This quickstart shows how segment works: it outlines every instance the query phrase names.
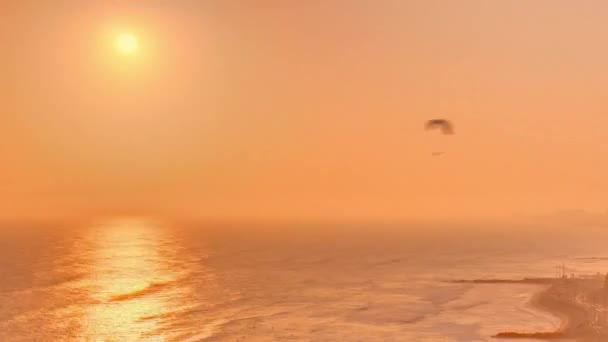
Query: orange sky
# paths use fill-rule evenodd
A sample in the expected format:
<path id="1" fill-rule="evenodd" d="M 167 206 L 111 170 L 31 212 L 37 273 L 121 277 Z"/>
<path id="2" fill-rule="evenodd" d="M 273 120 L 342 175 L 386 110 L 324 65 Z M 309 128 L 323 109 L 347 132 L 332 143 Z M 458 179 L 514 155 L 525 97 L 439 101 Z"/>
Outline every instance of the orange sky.
<path id="1" fill-rule="evenodd" d="M 608 119 L 608 44 L 607 1 L 472 1 L 322 0 L 207 1 L 9 1 L 0 2 L 0 218 L 28 218 L 115 214 L 148 214 L 208 218 L 337 219 L 470 218 L 544 213 L 562 209 L 605 210 L 608 190 L 608 135 L 603 131 Z M 110 38 L 121 29 L 138 34 L 142 51 L 129 59 L 116 55 Z M 443 139 L 422 129 L 425 119 L 444 116 L 455 122 L 457 135 Z M 429 155 L 438 145 L 448 153 L 438 158 Z"/>

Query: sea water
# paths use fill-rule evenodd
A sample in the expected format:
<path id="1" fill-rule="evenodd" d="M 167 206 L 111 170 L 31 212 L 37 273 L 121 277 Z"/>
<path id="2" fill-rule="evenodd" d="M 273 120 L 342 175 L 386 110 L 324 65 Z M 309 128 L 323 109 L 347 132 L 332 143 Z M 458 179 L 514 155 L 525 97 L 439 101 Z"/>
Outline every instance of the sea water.
<path id="1" fill-rule="evenodd" d="M 35 229 L 5 224 L 0 235 L 0 341 L 396 341 L 492 341 L 492 335 L 502 331 L 553 331 L 559 327 L 559 318 L 530 306 L 531 297 L 542 287 L 519 284 L 457 284 L 450 280 L 555 276 L 561 263 L 567 263 L 568 270 L 584 273 L 608 270 L 608 263 L 601 258 L 602 242 L 592 236 L 548 237 L 546 233 L 514 237 L 506 231 L 487 234 L 415 234 L 415 227 L 402 227 L 404 233 L 371 233 L 373 226 L 352 228 L 353 234 L 347 226 L 333 232 L 302 234 L 306 227 L 285 227 L 262 233 L 260 227 L 243 225 L 238 228 L 190 224 L 179 227 L 142 220 L 120 220 L 80 227 L 55 226 Z"/>

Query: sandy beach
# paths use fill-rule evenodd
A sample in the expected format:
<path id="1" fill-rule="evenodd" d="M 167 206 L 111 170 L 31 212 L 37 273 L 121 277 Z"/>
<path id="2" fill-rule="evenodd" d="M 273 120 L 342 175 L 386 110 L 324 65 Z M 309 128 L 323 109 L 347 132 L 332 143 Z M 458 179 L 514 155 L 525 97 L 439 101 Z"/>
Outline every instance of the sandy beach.
<path id="1" fill-rule="evenodd" d="M 549 285 L 545 285 L 543 289 L 533 297 L 531 304 L 540 309 L 551 313 L 561 319 L 560 327 L 556 331 L 542 332 L 535 332 L 507 331 L 498 333 L 493 337 L 503 339 L 517 339 L 564 340 L 586 342 L 595 342 L 606 341 L 608 337 L 605 321 L 598 320 L 597 307 L 589 303 L 589 299 L 601 289 L 601 278 L 591 278 L 587 279 L 557 279 L 551 280 Z M 523 279 L 520 283 L 530 283 L 531 279 Z"/>

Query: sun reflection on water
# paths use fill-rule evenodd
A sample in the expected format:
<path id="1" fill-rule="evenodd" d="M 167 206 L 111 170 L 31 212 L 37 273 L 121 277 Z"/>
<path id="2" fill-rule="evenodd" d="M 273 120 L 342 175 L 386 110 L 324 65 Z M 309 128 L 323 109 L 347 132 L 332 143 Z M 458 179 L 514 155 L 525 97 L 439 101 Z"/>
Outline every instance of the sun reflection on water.
<path id="1" fill-rule="evenodd" d="M 91 289 L 90 296 L 95 304 L 88 307 L 83 323 L 83 334 L 90 341 L 165 341 L 165 338 L 155 333 L 159 329 L 160 319 L 159 313 L 170 311 L 171 288 L 180 278 L 180 271 L 172 269 L 169 261 L 163 253 L 163 244 L 166 239 L 165 232 L 154 224 L 139 220 L 125 220 L 106 223 L 95 228 L 90 234 L 91 252 L 89 287 Z"/>

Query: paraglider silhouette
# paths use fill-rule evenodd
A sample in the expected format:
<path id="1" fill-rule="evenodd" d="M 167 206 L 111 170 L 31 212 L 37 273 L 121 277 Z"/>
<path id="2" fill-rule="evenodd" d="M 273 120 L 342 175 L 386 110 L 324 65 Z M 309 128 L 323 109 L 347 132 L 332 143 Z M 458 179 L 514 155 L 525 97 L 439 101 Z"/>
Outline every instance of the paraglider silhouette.
<path id="1" fill-rule="evenodd" d="M 426 122 L 425 127 L 426 130 L 440 129 L 443 134 L 450 134 L 448 135 L 454 134 L 454 128 L 453 124 L 449 121 L 445 119 L 433 119 Z"/>
<path id="2" fill-rule="evenodd" d="M 425 126 L 425 130 L 429 131 L 430 130 L 440 130 L 443 135 L 450 135 L 454 134 L 454 128 L 453 124 L 449 121 L 445 119 L 433 119 L 426 122 Z M 432 154 L 433 157 L 438 157 L 446 153 L 442 151 L 434 151 Z"/>

